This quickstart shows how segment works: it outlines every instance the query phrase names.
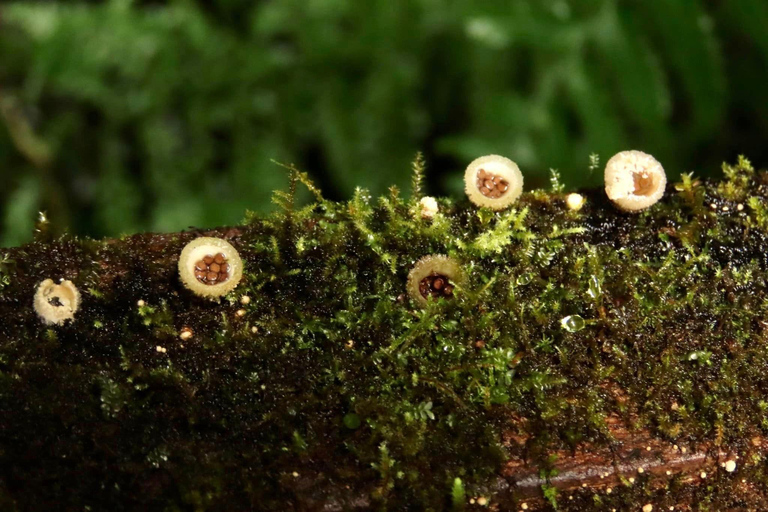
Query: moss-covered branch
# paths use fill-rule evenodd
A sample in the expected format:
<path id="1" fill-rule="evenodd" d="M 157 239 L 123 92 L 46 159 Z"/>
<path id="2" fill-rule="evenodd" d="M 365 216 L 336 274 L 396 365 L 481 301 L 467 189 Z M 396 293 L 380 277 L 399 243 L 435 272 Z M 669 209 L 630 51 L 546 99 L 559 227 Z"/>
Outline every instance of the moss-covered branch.
<path id="1" fill-rule="evenodd" d="M 582 209 L 568 208 L 562 191 L 526 193 L 513 209 L 498 213 L 442 199 L 434 219 L 421 218 L 417 196 L 404 201 L 395 190 L 376 201 L 360 190 L 349 203 L 328 203 L 314 188 L 315 204 L 296 208 L 293 193 L 306 177 L 294 172 L 292 189 L 276 196 L 281 212 L 231 228 L 174 234 L 143 234 L 116 240 L 48 240 L 42 224 L 35 243 L 4 251 L 0 266 L 0 509 L 176 510 L 477 508 L 585 510 L 681 509 L 740 510 L 764 508 L 767 484 L 763 459 L 768 383 L 766 276 L 768 272 L 768 176 L 741 159 L 718 183 L 701 183 L 688 176 L 669 186 L 662 201 L 641 215 L 618 212 L 599 191 L 588 192 Z M 195 297 L 178 280 L 177 259 L 184 244 L 203 234 L 231 241 L 245 263 L 245 276 L 236 291 L 217 302 Z M 406 295 L 406 279 L 415 262 L 428 254 L 446 254 L 460 263 L 466 279 L 453 295 L 421 308 Z M 48 278 L 72 280 L 83 298 L 73 322 L 44 326 L 31 306 L 37 284 Z"/>

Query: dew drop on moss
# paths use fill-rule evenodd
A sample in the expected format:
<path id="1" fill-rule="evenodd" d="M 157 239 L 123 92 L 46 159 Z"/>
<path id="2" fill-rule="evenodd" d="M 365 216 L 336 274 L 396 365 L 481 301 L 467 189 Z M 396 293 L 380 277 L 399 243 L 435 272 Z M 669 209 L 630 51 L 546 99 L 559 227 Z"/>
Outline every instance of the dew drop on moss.
<path id="1" fill-rule="evenodd" d="M 576 332 L 581 330 L 585 327 L 586 323 L 582 317 L 578 315 L 570 315 L 561 319 L 561 324 L 562 328 L 569 332 Z"/>
<path id="2" fill-rule="evenodd" d="M 588 295 L 593 299 L 597 299 L 601 294 L 601 286 L 599 280 L 596 276 L 592 275 L 589 279 Z"/>

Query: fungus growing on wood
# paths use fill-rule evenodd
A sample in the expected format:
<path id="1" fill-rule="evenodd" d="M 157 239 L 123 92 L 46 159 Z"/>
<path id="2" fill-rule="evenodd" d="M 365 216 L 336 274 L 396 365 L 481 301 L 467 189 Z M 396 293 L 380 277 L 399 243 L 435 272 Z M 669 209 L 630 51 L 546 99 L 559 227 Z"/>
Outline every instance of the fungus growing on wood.
<path id="1" fill-rule="evenodd" d="M 464 275 L 458 262 L 444 255 L 430 255 L 422 258 L 418 261 L 409 273 L 407 284 L 407 291 L 411 298 L 423 306 L 427 305 L 429 299 L 437 299 L 442 298 L 453 299 L 455 286 L 464 282 Z"/>
<path id="2" fill-rule="evenodd" d="M 57 285 L 52 279 L 47 279 L 38 285 L 34 298 L 34 307 L 36 312 L 43 322 L 48 325 L 61 324 L 68 320 L 72 320 L 80 305 L 80 293 L 74 284 L 70 280 L 65 280 Z"/>
<path id="3" fill-rule="evenodd" d="M 180 278 L 185 286 L 197 295 L 213 299 L 223 296 L 235 289 L 242 277 L 243 263 L 236 249 L 227 241 L 219 238 L 207 237 L 200 237 L 187 244 L 182 251 L 178 261 L 178 267 Z"/>
<path id="4" fill-rule="evenodd" d="M 438 210 L 438 205 L 436 199 L 433 197 L 427 196 L 420 199 L 420 214 L 423 219 L 432 219 L 437 214 Z"/>
<path id="5" fill-rule="evenodd" d="M 605 191 L 610 200 L 619 208 L 628 212 L 635 212 L 643 210 L 651 206 L 660 200 L 664 193 L 666 185 L 666 176 L 662 165 L 651 155 L 638 151 L 633 150 L 620 152 L 612 157 L 605 166 Z"/>
<path id="6" fill-rule="evenodd" d="M 582 208 L 586 201 L 586 198 L 580 194 L 576 193 L 571 193 L 566 196 L 566 204 L 569 210 L 578 211 Z"/>
<path id="7" fill-rule="evenodd" d="M 497 155 L 489 155 L 475 159 L 470 163 L 465 172 L 465 189 L 470 201 L 481 207 L 488 207 L 495 210 L 503 210 L 515 202 L 521 194 L 523 189 L 523 176 L 517 164 L 507 158 Z"/>

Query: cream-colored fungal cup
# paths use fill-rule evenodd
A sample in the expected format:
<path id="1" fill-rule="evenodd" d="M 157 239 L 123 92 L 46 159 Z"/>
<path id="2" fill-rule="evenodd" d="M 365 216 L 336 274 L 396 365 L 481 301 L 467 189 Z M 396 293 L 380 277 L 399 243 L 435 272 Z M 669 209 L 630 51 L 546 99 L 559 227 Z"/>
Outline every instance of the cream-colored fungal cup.
<path id="1" fill-rule="evenodd" d="M 628 212 L 637 212 L 647 208 L 659 201 L 664 193 L 666 185 L 666 176 L 662 165 L 652 156 L 640 151 L 633 150 L 620 152 L 612 157 L 605 166 L 605 188 L 608 198 L 619 208 Z"/>
<path id="2" fill-rule="evenodd" d="M 422 258 L 414 265 L 409 274 L 407 284 L 407 291 L 410 297 L 422 306 L 426 306 L 431 299 L 436 300 L 440 298 L 452 299 L 454 295 L 454 289 L 457 284 L 462 285 L 465 280 L 464 274 L 458 262 L 444 255 L 430 255 Z"/>
<path id="3" fill-rule="evenodd" d="M 187 244 L 181 252 L 178 263 L 178 268 L 181 281 L 189 290 L 200 296 L 213 299 L 223 296 L 236 288 L 242 278 L 243 263 L 236 249 L 227 241 L 219 238 L 209 237 L 200 237 Z"/>
<path id="4" fill-rule="evenodd" d="M 59 325 L 68 320 L 72 320 L 79 307 L 81 298 L 78 290 L 74 284 L 68 280 L 64 280 L 58 285 L 51 279 L 47 279 L 40 283 L 37 287 L 34 299 L 34 308 L 37 314 L 44 323 L 48 325 Z"/>
<path id="5" fill-rule="evenodd" d="M 465 189 L 470 201 L 481 207 L 486 207 L 496 210 L 502 210 L 508 207 L 516 201 L 522 193 L 523 187 L 523 176 L 517 164 L 510 159 L 497 155 L 489 155 L 475 159 L 470 163 L 465 172 Z"/>

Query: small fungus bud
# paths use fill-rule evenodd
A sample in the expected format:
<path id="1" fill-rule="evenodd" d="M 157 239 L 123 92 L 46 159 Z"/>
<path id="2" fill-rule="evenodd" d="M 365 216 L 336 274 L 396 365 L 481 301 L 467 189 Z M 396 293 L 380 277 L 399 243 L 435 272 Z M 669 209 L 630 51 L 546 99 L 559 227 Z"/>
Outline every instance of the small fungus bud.
<path id="1" fill-rule="evenodd" d="M 523 176 L 517 164 L 507 158 L 496 155 L 489 155 L 475 159 L 470 163 L 465 172 L 465 189 L 470 201 L 481 207 L 488 207 L 495 210 L 503 210 L 515 202 L 521 194 L 523 189 Z"/>
<path id="2" fill-rule="evenodd" d="M 243 263 L 236 249 L 227 241 L 219 238 L 207 237 L 200 237 L 187 244 L 182 251 L 178 263 L 179 275 L 184 285 L 197 295 L 213 299 L 226 295 L 238 285 L 242 277 Z"/>
<path id="3" fill-rule="evenodd" d="M 647 504 L 643 506 L 642 511 L 645 512 L 652 512 L 653 508 L 653 505 L 651 504 Z"/>
<path id="4" fill-rule="evenodd" d="M 642 152 L 633 150 L 620 152 L 612 157 L 605 166 L 605 188 L 607 196 L 618 208 L 628 212 L 636 212 L 647 208 L 659 201 L 664 193 L 666 185 L 666 177 L 664 169 L 658 161 L 652 156 Z"/>
<path id="5" fill-rule="evenodd" d="M 736 462 L 733 460 L 727 460 L 724 467 L 727 472 L 731 473 L 735 471 L 736 467 Z"/>
<path id="6" fill-rule="evenodd" d="M 251 302 L 251 298 L 247 295 L 243 295 L 240 300 L 241 304 L 246 305 L 250 303 Z"/>
<path id="7" fill-rule="evenodd" d="M 586 201 L 585 197 L 580 194 L 576 193 L 571 193 L 566 196 L 566 205 L 568 209 L 574 211 L 578 211 L 582 208 Z"/>
<path id="8" fill-rule="evenodd" d="M 426 196 L 428 197 L 423 197 L 420 201 L 420 205 L 421 209 L 420 214 L 423 219 L 432 219 L 437 214 L 438 210 L 438 205 L 436 199 L 433 197 Z"/>
<path id="9" fill-rule="evenodd" d="M 239 317 L 244 317 L 246 314 L 246 310 L 242 309 L 240 309 L 236 311 L 236 316 Z"/>
<path id="10" fill-rule="evenodd" d="M 187 327 L 183 328 L 182 329 L 179 336 L 182 340 L 186 340 L 190 339 L 193 335 L 193 331 L 190 328 Z"/>
<path id="11" fill-rule="evenodd" d="M 68 280 L 64 280 L 58 286 L 52 279 L 47 279 L 38 285 L 34 298 L 34 307 L 36 312 L 43 322 L 48 325 L 61 324 L 68 320 L 72 320 L 80 305 L 80 293 L 72 282 Z"/>
<path id="12" fill-rule="evenodd" d="M 453 298 L 455 285 L 464 283 L 464 275 L 459 264 L 453 259 L 443 255 L 430 255 L 420 259 L 408 274 L 407 290 L 410 297 L 424 307 L 430 298 L 437 299 L 441 297 L 448 299 Z"/>

